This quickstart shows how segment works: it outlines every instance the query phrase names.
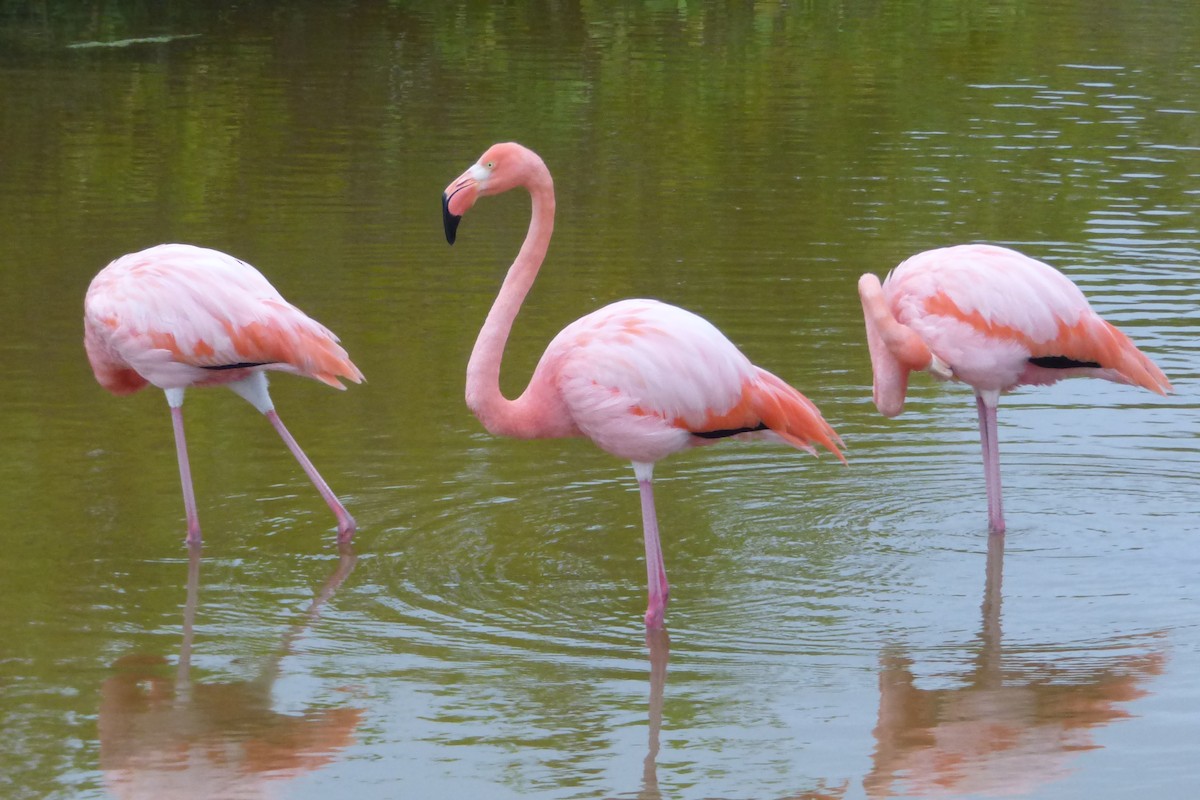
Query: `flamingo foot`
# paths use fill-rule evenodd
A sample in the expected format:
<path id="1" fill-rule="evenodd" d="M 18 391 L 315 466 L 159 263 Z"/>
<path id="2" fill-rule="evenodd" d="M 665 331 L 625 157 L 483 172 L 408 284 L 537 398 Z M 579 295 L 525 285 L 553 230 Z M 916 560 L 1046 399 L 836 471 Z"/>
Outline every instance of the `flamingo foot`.
<path id="1" fill-rule="evenodd" d="M 339 516 L 338 533 L 337 541 L 341 546 L 350 543 L 357 529 L 357 524 L 353 517 L 346 511 L 343 516 Z"/>
<path id="2" fill-rule="evenodd" d="M 661 600 L 658 602 L 651 601 L 644 616 L 645 627 L 649 631 L 663 630 L 664 626 L 665 601 Z"/>
<path id="3" fill-rule="evenodd" d="M 666 583 L 664 574 L 657 593 L 652 591 L 649 595 L 647 611 L 644 616 L 647 632 L 663 630 L 665 626 L 665 612 L 669 604 L 669 589 Z"/>

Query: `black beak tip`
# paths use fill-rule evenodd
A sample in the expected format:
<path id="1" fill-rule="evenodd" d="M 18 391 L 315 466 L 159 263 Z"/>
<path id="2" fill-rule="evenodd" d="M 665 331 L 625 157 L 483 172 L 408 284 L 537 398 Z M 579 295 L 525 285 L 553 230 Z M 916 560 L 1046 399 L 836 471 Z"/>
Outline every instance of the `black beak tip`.
<path id="1" fill-rule="evenodd" d="M 445 233 L 448 244 L 453 245 L 456 240 L 456 236 L 457 228 L 462 218 L 461 216 L 452 214 L 449 209 L 449 195 L 443 193 L 443 220 Z"/>

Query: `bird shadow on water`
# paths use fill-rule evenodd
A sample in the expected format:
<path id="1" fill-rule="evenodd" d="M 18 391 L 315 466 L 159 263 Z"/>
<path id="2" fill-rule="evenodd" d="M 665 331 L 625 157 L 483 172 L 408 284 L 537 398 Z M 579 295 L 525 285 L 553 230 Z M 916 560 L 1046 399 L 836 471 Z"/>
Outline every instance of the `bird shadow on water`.
<path id="1" fill-rule="evenodd" d="M 1166 656 L 1156 634 L 1144 635 L 1137 641 L 1104 643 L 1095 650 L 1140 649 L 1135 654 L 1068 653 L 1057 647 L 1004 649 L 1001 620 L 1004 535 L 989 535 L 981 628 L 971 661 L 953 688 L 919 688 L 912 658 L 899 647 L 886 647 L 881 654 L 880 695 L 872 768 L 862 782 L 868 798 L 982 795 L 1031 796 L 1042 786 L 1066 777 L 1075 754 L 1100 748 L 1093 737 L 1093 730 L 1133 715 L 1121 706 L 1149 693 L 1142 685 L 1163 672 Z"/>
<path id="2" fill-rule="evenodd" d="M 272 709 L 272 690 L 279 676 L 281 660 L 292 652 L 296 640 L 318 619 L 321 609 L 355 568 L 356 557 L 349 543 L 341 545 L 338 564 L 312 601 L 302 620 L 289 628 L 272 655 L 253 680 L 225 683 L 196 681 L 191 672 L 195 619 L 198 602 L 201 560 L 199 546 L 190 547 L 180 655 L 173 675 L 163 655 L 133 654 L 122 657 L 114 665 L 116 673 L 102 683 L 99 715 L 100 765 L 106 787 L 117 798 L 246 798 L 262 796 L 270 782 L 285 781 L 333 762 L 336 753 L 350 745 L 364 712 L 361 708 L 308 707 L 298 714 L 283 714 Z"/>

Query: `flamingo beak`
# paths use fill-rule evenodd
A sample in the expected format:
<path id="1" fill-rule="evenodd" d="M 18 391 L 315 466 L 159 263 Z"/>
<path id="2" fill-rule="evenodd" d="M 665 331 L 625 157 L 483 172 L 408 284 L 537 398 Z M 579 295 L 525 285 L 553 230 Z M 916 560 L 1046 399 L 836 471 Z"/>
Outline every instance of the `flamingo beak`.
<path id="1" fill-rule="evenodd" d="M 476 167 L 472 167 L 448 186 L 443 194 L 443 220 L 445 233 L 448 243 L 455 244 L 457 228 L 463 215 L 472 206 L 479 195 L 480 183 L 475 173 Z"/>
<path id="2" fill-rule="evenodd" d="M 450 210 L 450 201 L 452 196 L 443 192 L 443 221 L 445 234 L 448 244 L 452 245 L 455 244 L 457 228 L 462 218 L 461 215 L 453 214 Z"/>

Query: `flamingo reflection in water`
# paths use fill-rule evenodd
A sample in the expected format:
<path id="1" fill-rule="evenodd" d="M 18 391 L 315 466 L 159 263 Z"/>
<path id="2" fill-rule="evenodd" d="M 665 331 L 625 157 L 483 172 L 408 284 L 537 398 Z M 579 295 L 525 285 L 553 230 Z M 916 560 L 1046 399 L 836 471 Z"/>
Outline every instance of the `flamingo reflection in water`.
<path id="1" fill-rule="evenodd" d="M 635 796 L 638 800 L 663 800 L 665 795 L 660 788 L 657 771 L 657 760 L 660 750 L 665 687 L 670 650 L 669 634 L 665 628 L 646 630 L 646 642 L 649 654 L 650 680 L 648 707 L 648 749 L 643 764 L 642 786 Z M 837 786 L 827 788 L 822 780 L 819 788 L 788 795 L 780 800 L 839 800 L 844 797 L 849 784 L 848 780 Z"/>
<path id="2" fill-rule="evenodd" d="M 660 790 L 657 773 L 657 759 L 660 748 L 660 739 L 662 724 L 664 695 L 670 648 L 669 634 L 665 628 L 646 630 L 646 642 L 649 654 L 650 672 L 650 684 L 648 704 L 648 749 L 643 764 L 642 787 L 636 796 L 638 800 L 660 800 L 663 796 Z"/>
<path id="3" fill-rule="evenodd" d="M 1098 748 L 1091 731 L 1131 715 L 1121 705 L 1148 694 L 1143 684 L 1163 671 L 1165 656 L 1161 649 L 1150 648 L 1148 652 L 1073 663 L 1059 657 L 1053 666 L 1040 663 L 1006 665 L 1001 640 L 1000 612 L 1004 537 L 990 536 L 979 651 L 964 687 L 925 689 L 917 688 L 910 658 L 898 653 L 884 653 L 880 682 L 880 700 L 873 768 L 863 781 L 868 798 L 997 795 L 1032 795 L 1038 787 L 1066 777 L 1072 753 Z"/>
<path id="4" fill-rule="evenodd" d="M 272 709 L 272 688 L 280 673 L 280 661 L 291 652 L 295 640 L 318 618 L 321 608 L 353 570 L 356 558 L 348 543 L 342 545 L 338 565 L 310 605 L 303 620 L 289 629 L 276 653 L 255 680 L 233 683 L 203 683 L 192 680 L 190 664 L 199 581 L 199 547 L 191 548 L 181 651 L 174 677 L 165 670 L 167 660 L 160 656 L 127 655 L 115 663 L 116 673 L 102 684 L 99 718 L 100 763 L 108 790 L 121 800 L 207 798 L 239 800 L 274 796 L 283 782 L 331 763 L 338 752 L 351 744 L 364 711 L 358 708 L 307 708 L 300 714 L 283 714 Z"/>

